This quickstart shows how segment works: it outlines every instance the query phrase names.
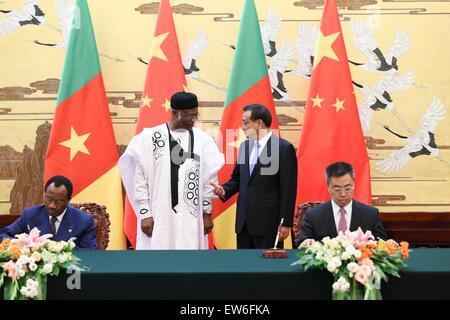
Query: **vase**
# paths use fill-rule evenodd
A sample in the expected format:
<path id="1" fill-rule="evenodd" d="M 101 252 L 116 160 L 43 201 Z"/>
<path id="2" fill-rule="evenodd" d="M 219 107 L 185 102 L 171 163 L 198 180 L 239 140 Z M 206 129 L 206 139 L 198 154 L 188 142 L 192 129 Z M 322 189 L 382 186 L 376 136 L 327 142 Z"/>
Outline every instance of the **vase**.
<path id="1" fill-rule="evenodd" d="M 38 300 L 46 300 L 47 292 L 47 276 L 45 275 L 39 275 L 37 278 L 39 284 L 38 289 L 38 295 L 33 299 Z"/>
<path id="2" fill-rule="evenodd" d="M 4 280 L 4 300 L 15 300 L 17 297 L 17 286 L 18 288 L 17 282 L 14 281 L 10 278 L 6 277 Z"/>
<path id="3" fill-rule="evenodd" d="M 370 289 L 366 289 L 364 297 L 364 300 L 382 300 L 381 292 L 380 289 L 377 289 L 374 288 Z"/>

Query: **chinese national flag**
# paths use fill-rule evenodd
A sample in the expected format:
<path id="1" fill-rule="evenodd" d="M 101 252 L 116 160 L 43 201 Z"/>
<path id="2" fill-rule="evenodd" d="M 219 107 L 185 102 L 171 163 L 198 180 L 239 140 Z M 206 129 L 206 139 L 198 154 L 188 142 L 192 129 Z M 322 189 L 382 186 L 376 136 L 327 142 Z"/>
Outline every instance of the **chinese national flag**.
<path id="1" fill-rule="evenodd" d="M 72 203 L 93 202 L 106 206 L 111 220 L 109 249 L 125 249 L 125 237 L 123 231 L 123 207 L 121 181 L 117 164 L 118 158 L 118 152 L 108 107 L 93 29 L 86 0 L 77 0 L 76 5 L 76 12 L 67 49 L 62 77 L 59 88 L 57 104 L 45 160 L 44 177 L 45 181 L 56 175 L 62 175 L 68 177 L 74 185 Z"/>
<path id="2" fill-rule="evenodd" d="M 315 54 L 313 71 L 306 106 L 306 110 L 298 152 L 298 180 L 297 203 L 299 204 L 309 201 L 325 201 L 329 199 L 324 173 L 327 166 L 333 162 L 344 161 L 352 164 L 355 170 L 355 189 L 354 198 L 365 203 L 371 204 L 370 168 L 368 156 L 360 123 L 345 46 L 337 9 L 336 0 L 327 0 L 323 13 L 318 41 Z"/>
<path id="3" fill-rule="evenodd" d="M 140 133 L 143 129 L 155 126 L 168 121 L 171 117 L 170 104 L 170 99 L 173 93 L 185 90 L 186 82 L 176 32 L 169 0 L 161 0 L 154 35 L 151 46 L 150 58 L 137 122 L 136 134 Z M 136 243 L 136 228 L 137 220 L 132 208 L 126 199 L 124 227 L 126 236 L 134 248 Z"/>
<path id="4" fill-rule="evenodd" d="M 259 103 L 264 105 L 270 110 L 273 119 L 271 128 L 277 130 L 278 124 L 263 47 L 256 8 L 253 0 L 246 0 L 236 47 L 222 118 L 220 131 L 222 138 L 218 140 L 219 150 L 225 154 L 225 165 L 219 173 L 219 183 L 223 184 L 230 179 L 237 156 L 239 146 L 246 138 L 243 132 L 240 128 L 242 119 L 243 107 L 249 104 Z M 235 219 L 237 194 L 224 203 L 219 200 L 215 201 L 213 208 L 214 229 L 213 230 L 214 244 L 217 249 L 229 249 L 236 248 Z"/>

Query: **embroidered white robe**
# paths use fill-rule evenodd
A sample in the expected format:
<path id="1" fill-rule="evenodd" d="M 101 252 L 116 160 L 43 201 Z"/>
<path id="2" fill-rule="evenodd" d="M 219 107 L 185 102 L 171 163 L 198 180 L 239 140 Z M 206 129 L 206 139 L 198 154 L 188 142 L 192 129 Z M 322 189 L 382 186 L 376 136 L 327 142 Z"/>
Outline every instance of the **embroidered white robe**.
<path id="1" fill-rule="evenodd" d="M 211 137 L 199 129 L 193 127 L 194 146 L 193 153 L 199 156 L 199 161 L 187 158 L 178 170 L 178 205 L 172 210 L 171 181 L 171 158 L 169 144 L 169 132 L 166 123 L 152 128 L 146 128 L 131 140 L 126 150 L 119 160 L 119 167 L 128 198 L 137 216 L 137 234 L 136 249 L 208 249 L 207 235 L 204 234 L 203 221 L 203 212 L 211 212 L 212 202 L 214 198 L 213 189 L 209 182 L 217 183 L 217 173 L 224 164 L 224 157 Z M 148 217 L 153 217 L 154 225 L 152 237 L 149 237 L 142 232 L 140 224 L 141 220 Z"/>

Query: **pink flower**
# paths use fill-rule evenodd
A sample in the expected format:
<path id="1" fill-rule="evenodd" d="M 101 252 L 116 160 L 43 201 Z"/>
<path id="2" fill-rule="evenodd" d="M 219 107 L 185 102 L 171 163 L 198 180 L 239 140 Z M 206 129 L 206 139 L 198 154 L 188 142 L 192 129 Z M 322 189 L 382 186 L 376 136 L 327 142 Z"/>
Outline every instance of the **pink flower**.
<path id="1" fill-rule="evenodd" d="M 367 258 L 363 259 L 360 263 L 361 265 L 365 265 L 369 267 L 373 267 L 374 265 L 373 261 L 369 258 Z"/>
<path id="2" fill-rule="evenodd" d="M 365 242 L 364 243 L 370 240 L 374 240 L 375 238 L 370 230 L 367 230 L 364 234 L 361 229 L 362 228 L 358 228 L 357 232 L 359 236 L 360 236 L 358 240 L 361 242 Z"/>
<path id="3" fill-rule="evenodd" d="M 372 260 L 368 258 L 364 258 L 360 263 L 360 266 L 359 271 L 363 273 L 366 277 L 370 277 L 375 269 L 374 264 Z"/>
<path id="4" fill-rule="evenodd" d="M 8 277 L 15 279 L 19 278 L 17 267 L 15 263 L 11 260 L 6 263 L 3 264 L 2 267 L 5 272 L 8 272 Z"/>
<path id="5" fill-rule="evenodd" d="M 337 239 L 342 243 L 345 243 L 353 245 L 353 242 L 351 238 L 350 237 L 350 233 L 351 232 L 347 231 L 344 233 L 341 231 L 339 231 Z"/>
<path id="6" fill-rule="evenodd" d="M 25 233 L 18 235 L 16 235 L 17 239 L 14 239 L 13 242 L 18 244 L 23 247 L 28 248 L 33 248 L 37 246 L 39 246 L 47 241 L 47 239 L 51 238 L 53 235 L 49 234 L 47 234 L 40 236 L 40 232 L 38 228 L 37 229 L 36 227 L 31 230 L 29 234 L 25 234 Z"/>
<path id="7" fill-rule="evenodd" d="M 370 230 L 369 230 L 364 233 L 360 227 L 357 230 L 352 232 L 348 230 L 345 233 L 339 232 L 338 237 L 339 238 L 341 242 L 348 243 L 348 242 L 354 245 L 355 246 L 357 246 L 362 243 L 366 243 L 369 241 L 374 239 L 374 237 Z"/>
<path id="8" fill-rule="evenodd" d="M 355 280 L 364 285 L 367 283 L 368 279 L 368 275 L 360 268 L 360 270 L 359 271 L 355 273 Z"/>

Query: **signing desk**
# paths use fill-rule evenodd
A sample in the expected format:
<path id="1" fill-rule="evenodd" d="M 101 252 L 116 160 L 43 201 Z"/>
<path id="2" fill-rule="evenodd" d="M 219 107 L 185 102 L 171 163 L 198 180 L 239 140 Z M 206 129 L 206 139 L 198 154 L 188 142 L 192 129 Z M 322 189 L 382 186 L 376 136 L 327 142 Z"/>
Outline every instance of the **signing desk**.
<path id="1" fill-rule="evenodd" d="M 296 260 L 295 250 L 290 250 L 288 259 L 265 259 L 261 257 L 261 250 L 219 250 L 213 251 L 80 251 L 76 254 L 81 258 L 83 264 L 89 266 L 91 270 L 81 273 L 81 290 L 68 290 L 66 286 L 67 275 L 48 278 L 48 299 L 162 299 L 167 300 L 176 299 L 191 300 L 202 299 L 250 300 L 279 299 L 283 300 L 302 299 L 330 299 L 332 278 L 328 272 L 316 270 L 304 272 L 297 266 L 291 268 L 290 263 Z M 402 271 L 400 279 L 391 277 L 389 283 L 383 283 L 382 294 L 384 299 L 450 299 L 450 249 L 438 248 L 413 249 L 407 268 Z"/>

